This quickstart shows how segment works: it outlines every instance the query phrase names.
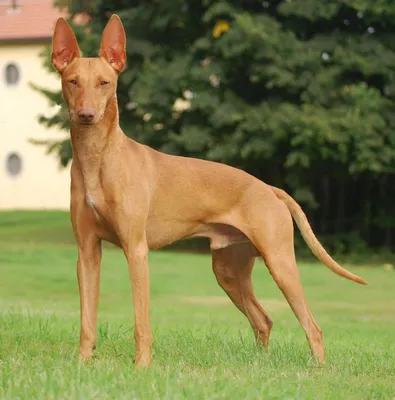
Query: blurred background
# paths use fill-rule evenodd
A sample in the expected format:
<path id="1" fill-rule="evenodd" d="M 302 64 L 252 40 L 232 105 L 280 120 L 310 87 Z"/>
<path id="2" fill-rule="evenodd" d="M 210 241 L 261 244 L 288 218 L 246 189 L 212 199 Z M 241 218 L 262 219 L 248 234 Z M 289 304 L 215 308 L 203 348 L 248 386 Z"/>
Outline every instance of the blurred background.
<path id="1" fill-rule="evenodd" d="M 69 206 L 69 167 L 72 156 L 68 133 L 67 114 L 62 101 L 59 78 L 49 63 L 51 37 L 56 19 L 60 16 L 67 17 L 77 34 L 81 50 L 85 56 L 97 56 L 102 31 L 110 15 L 115 12 L 122 18 L 127 34 L 128 68 L 120 75 L 118 93 L 121 125 L 127 135 L 164 152 L 219 161 L 241 168 L 269 183 L 287 190 L 303 207 L 317 234 L 330 251 L 338 253 L 391 252 L 395 246 L 395 113 L 395 3 L 391 1 L 347 0 L 220 1 L 202 0 L 103 1 L 0 0 L 0 209 L 67 210 Z"/>

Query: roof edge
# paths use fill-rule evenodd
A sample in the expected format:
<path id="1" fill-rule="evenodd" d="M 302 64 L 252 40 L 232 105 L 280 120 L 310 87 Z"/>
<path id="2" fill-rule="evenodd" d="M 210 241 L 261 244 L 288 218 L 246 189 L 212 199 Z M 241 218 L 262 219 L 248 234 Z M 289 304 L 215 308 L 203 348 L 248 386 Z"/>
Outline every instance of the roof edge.
<path id="1" fill-rule="evenodd" d="M 52 37 L 53 36 L 45 36 L 41 37 L 35 37 L 23 38 L 25 37 L 17 38 L 0 38 L 0 45 L 9 44 L 32 44 L 51 43 Z"/>

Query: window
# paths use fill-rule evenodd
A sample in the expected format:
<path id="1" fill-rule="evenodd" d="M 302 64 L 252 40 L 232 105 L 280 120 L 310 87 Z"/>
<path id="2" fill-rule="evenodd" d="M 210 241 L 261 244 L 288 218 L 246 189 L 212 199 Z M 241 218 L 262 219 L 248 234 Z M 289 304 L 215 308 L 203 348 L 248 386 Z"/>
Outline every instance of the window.
<path id="1" fill-rule="evenodd" d="M 6 84 L 10 86 L 12 86 L 17 85 L 20 79 L 20 72 L 18 66 L 14 63 L 8 63 L 5 68 L 4 72 L 4 76 Z"/>
<path id="2" fill-rule="evenodd" d="M 7 12 L 11 14 L 14 13 L 20 12 L 20 9 L 18 5 L 18 0 L 12 0 L 10 1 L 8 0 L 9 6 Z"/>
<path id="3" fill-rule="evenodd" d="M 11 152 L 13 153 L 9 153 L 6 159 L 6 168 L 7 172 L 10 176 L 14 177 L 18 176 L 21 172 L 22 168 L 22 160 L 20 156 L 15 152 Z"/>

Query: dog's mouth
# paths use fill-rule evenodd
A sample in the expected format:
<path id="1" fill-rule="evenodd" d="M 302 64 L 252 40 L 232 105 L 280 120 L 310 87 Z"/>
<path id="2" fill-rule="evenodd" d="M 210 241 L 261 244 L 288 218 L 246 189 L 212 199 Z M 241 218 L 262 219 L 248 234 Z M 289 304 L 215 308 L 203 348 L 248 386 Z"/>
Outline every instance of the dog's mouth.
<path id="1" fill-rule="evenodd" d="M 95 119 L 91 120 L 87 120 L 76 118 L 72 121 L 77 125 L 86 127 L 95 125 L 100 121 L 98 121 Z"/>
<path id="2" fill-rule="evenodd" d="M 91 126 L 96 124 L 96 122 L 92 121 L 78 121 L 79 125 L 87 126 Z"/>

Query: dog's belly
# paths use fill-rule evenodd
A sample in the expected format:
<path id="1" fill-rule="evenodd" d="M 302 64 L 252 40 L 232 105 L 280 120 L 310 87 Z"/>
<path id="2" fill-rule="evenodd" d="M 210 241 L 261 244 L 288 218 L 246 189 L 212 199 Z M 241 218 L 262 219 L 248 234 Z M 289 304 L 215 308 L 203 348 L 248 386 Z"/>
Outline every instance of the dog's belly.
<path id="1" fill-rule="evenodd" d="M 175 242 L 179 240 L 200 237 L 207 237 L 210 241 L 210 246 L 211 250 L 216 250 L 227 247 L 231 245 L 242 243 L 250 243 L 249 239 L 243 232 L 232 226 L 219 223 L 209 223 L 205 224 L 181 222 L 174 223 L 174 221 L 170 222 L 160 221 L 148 221 L 147 228 L 147 241 L 150 249 L 157 249 Z"/>
<path id="2" fill-rule="evenodd" d="M 218 250 L 235 244 L 246 243 L 250 243 L 250 241 L 246 235 L 238 229 L 232 226 L 226 224 L 216 223 L 211 223 L 200 226 L 197 230 L 186 238 L 201 237 L 207 237 L 210 241 L 210 246 L 211 250 Z"/>

